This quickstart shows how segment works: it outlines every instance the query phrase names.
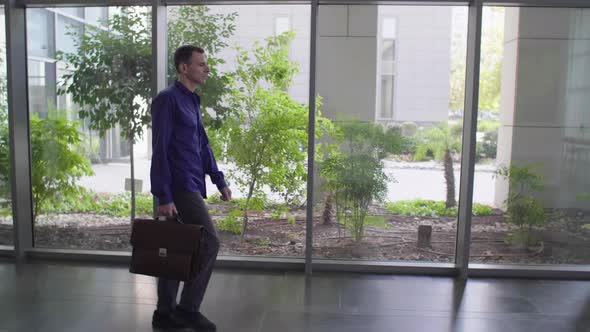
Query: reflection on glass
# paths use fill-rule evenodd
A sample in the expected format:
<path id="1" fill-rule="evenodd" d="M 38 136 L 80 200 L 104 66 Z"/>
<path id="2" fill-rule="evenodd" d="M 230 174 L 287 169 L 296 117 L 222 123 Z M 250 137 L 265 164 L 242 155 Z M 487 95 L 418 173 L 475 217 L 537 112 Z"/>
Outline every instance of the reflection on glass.
<path id="1" fill-rule="evenodd" d="M 473 210 L 471 262 L 535 264 L 588 264 L 590 259 L 590 178 L 587 173 L 590 165 L 590 114 L 588 110 L 590 81 L 589 24 L 590 11 L 586 9 L 515 8 L 485 7 L 483 24 L 479 114 L 477 140 L 478 162 L 476 166 L 475 201 L 493 205 L 495 209 L 490 216 L 479 216 L 479 211 Z M 549 18 L 553 21 L 550 27 L 545 24 Z"/>
<path id="2" fill-rule="evenodd" d="M 379 260 L 394 261 L 400 260 L 450 262 L 454 261 L 459 165 L 461 146 L 462 113 L 455 106 L 463 104 L 463 94 L 453 89 L 465 84 L 464 72 L 457 69 L 465 60 L 467 11 L 465 7 L 384 6 L 342 6 L 320 6 L 317 61 L 317 94 L 322 97 L 321 114 L 332 122 L 335 130 L 318 141 L 332 143 L 332 149 L 317 157 L 321 185 L 314 189 L 320 202 L 316 205 L 317 224 L 314 228 L 314 254 L 315 258 Z"/>

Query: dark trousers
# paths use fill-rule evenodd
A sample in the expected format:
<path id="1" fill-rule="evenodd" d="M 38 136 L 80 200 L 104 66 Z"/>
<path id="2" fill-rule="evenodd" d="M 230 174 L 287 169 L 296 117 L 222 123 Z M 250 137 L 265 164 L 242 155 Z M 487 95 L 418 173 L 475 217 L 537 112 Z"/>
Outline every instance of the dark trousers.
<path id="1" fill-rule="evenodd" d="M 180 192 L 173 194 L 173 199 L 180 218 L 183 223 L 190 224 L 196 224 L 204 226 L 205 231 L 202 232 L 200 265 L 200 272 L 195 279 L 185 282 L 183 288 L 179 305 L 181 309 L 191 312 L 198 312 L 210 279 L 220 246 L 220 242 L 204 201 L 202 197 L 199 193 Z M 180 281 L 159 278 L 157 283 L 158 289 L 158 296 L 157 311 L 163 313 L 169 313 L 177 306 L 176 299 Z"/>

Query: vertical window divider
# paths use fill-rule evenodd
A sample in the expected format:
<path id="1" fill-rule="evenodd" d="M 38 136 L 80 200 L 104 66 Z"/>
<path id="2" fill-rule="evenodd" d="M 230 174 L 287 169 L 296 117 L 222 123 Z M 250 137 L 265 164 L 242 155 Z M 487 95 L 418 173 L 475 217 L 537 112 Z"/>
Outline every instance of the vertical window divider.
<path id="1" fill-rule="evenodd" d="M 33 217 L 31 177 L 31 153 L 30 144 L 27 76 L 26 18 L 26 8 L 17 0 L 8 0 L 5 4 L 6 27 L 7 37 L 7 89 L 9 116 L 10 173 L 11 180 L 12 210 L 15 254 L 17 261 L 23 261 L 26 257 L 26 252 L 33 248 Z"/>
<path id="2" fill-rule="evenodd" d="M 474 177 L 476 145 L 477 115 L 478 111 L 479 84 L 483 4 L 482 0 L 474 0 L 469 3 L 468 14 L 468 24 L 466 70 L 465 93 L 461 160 L 460 183 L 458 210 L 458 220 L 455 255 L 455 264 L 459 271 L 459 277 L 463 279 L 467 278 L 469 261 L 469 253 L 471 238 L 471 227 Z"/>

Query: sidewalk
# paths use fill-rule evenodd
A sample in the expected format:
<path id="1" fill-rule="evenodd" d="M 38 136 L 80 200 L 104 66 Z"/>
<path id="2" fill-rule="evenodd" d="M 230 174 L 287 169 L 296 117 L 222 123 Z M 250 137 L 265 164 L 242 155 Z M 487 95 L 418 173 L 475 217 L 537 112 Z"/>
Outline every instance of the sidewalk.
<path id="1" fill-rule="evenodd" d="M 426 163 L 402 163 L 386 162 L 386 174 L 394 177 L 395 181 L 388 184 L 388 192 L 386 196 L 386 201 L 420 198 L 438 200 L 444 200 L 446 196 L 446 188 L 442 168 Z M 120 163 L 99 164 L 91 165 L 96 175 L 89 177 L 84 177 L 78 183 L 83 186 L 99 192 L 119 193 L 124 191 L 125 178 L 130 178 L 130 163 L 118 162 Z M 474 195 L 474 202 L 492 205 L 494 200 L 494 180 L 490 165 L 477 166 L 475 172 Z M 149 174 L 150 160 L 144 157 L 135 159 L 135 178 L 143 181 L 141 192 L 149 192 L 150 188 Z M 217 193 L 217 189 L 207 177 L 207 190 L 209 194 Z M 459 194 L 459 172 L 458 165 L 455 165 L 456 194 Z M 226 175 L 230 174 L 230 165 L 220 163 L 219 167 Z M 233 185 L 232 190 L 234 197 L 242 197 L 246 195 Z M 279 199 L 271 194 L 267 191 L 270 199 Z"/>

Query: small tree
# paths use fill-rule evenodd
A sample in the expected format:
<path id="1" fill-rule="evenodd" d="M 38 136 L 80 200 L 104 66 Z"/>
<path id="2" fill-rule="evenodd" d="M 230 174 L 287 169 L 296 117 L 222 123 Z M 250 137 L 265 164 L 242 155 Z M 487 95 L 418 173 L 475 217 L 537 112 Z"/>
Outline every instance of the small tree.
<path id="1" fill-rule="evenodd" d="M 123 7 L 121 14 L 117 14 L 108 21 L 109 30 L 87 25 L 84 32 L 73 31 L 69 32 L 74 38 L 77 51 L 70 53 L 57 52 L 57 60 L 65 62 L 68 73 L 63 75 L 58 94 L 70 93 L 73 101 L 80 106 L 79 117 L 90 119 L 90 128 L 97 130 L 102 134 L 118 125 L 121 130 L 122 136 L 133 141 L 142 136 L 144 129 L 151 121 L 148 106 L 151 95 L 151 32 L 148 28 L 151 24 L 151 13 L 137 10 L 133 8 Z"/>
<path id="2" fill-rule="evenodd" d="M 109 30 L 87 25 L 84 32 L 72 31 L 77 50 L 70 53 L 57 53 L 57 59 L 65 62 L 69 73 L 64 75 L 58 93 L 62 94 L 67 93 L 71 94 L 74 102 L 81 106 L 79 117 L 90 119 L 90 129 L 97 129 L 102 136 L 107 130 L 117 127 L 121 130 L 121 135 L 129 141 L 131 156 L 131 177 L 134 178 L 133 143 L 143 136 L 144 128 L 151 126 L 151 112 L 149 106 L 152 93 L 151 88 L 151 53 L 151 12 L 131 7 L 123 7 L 121 12 L 106 22 Z M 172 12 L 181 19 L 170 21 L 169 32 L 171 43 L 188 43 L 203 42 L 201 46 L 213 53 L 226 46 L 220 40 L 230 35 L 233 31 L 233 22 L 235 15 L 207 15 L 208 10 L 202 7 L 188 8 L 184 7 Z M 207 95 L 204 99 L 205 105 L 218 106 L 217 112 L 222 115 L 220 97 L 227 92 L 225 86 L 230 80 L 224 76 L 217 74 L 216 66 L 221 62 L 212 55 L 210 59 L 212 78 L 208 83 Z M 132 219 L 135 211 L 135 189 L 132 185 Z M 204 120 L 206 127 L 214 120 L 209 116 L 205 116 Z M 174 76 L 174 70 L 169 74 Z"/>
<path id="3" fill-rule="evenodd" d="M 94 174 L 87 159 L 81 154 L 75 151 L 79 148 L 81 140 L 80 134 L 77 129 L 78 124 L 70 121 L 59 115 L 60 111 L 50 110 L 50 117 L 42 119 L 35 114 L 31 115 L 30 124 L 32 171 L 33 217 L 34 223 L 48 201 L 57 197 L 64 199 L 70 199 L 80 189 L 76 182 L 80 177 Z M 5 157 L 0 159 L 0 176 L 2 180 L 2 192 L 9 192 L 10 184 L 9 178 L 10 173 L 8 138 L 8 125 L 6 108 L 1 108 L 0 113 L 0 155 Z"/>
<path id="4" fill-rule="evenodd" d="M 58 60 L 65 62 L 69 73 L 64 75 L 60 87 L 59 94 L 71 93 L 74 101 L 82 107 L 79 113 L 80 117 L 91 119 L 90 128 L 98 130 L 102 134 L 118 125 L 121 129 L 122 135 L 133 140 L 142 137 L 145 127 L 151 125 L 151 114 L 148 106 L 151 98 L 151 12 L 139 10 L 132 7 L 123 7 L 122 11 L 106 22 L 108 30 L 88 25 L 82 33 L 76 30 L 69 32 L 74 38 L 77 50 L 70 53 L 57 53 Z M 219 74 L 217 67 L 224 62 L 214 55 L 227 46 L 223 40 L 233 33 L 236 14 L 222 15 L 211 15 L 208 8 L 204 6 L 186 6 L 172 10 L 168 28 L 168 34 L 170 57 L 168 72 L 170 81 L 176 77 L 172 55 L 177 46 L 188 43 L 199 45 L 208 52 L 208 59 L 211 70 L 210 78 L 201 93 L 204 95 L 203 106 L 212 108 L 218 114 L 223 114 L 227 107 L 222 106 L 222 97 L 227 93 L 230 80 L 228 75 Z M 213 121 L 212 117 L 205 114 L 204 125 L 209 126 Z"/>
<path id="5" fill-rule="evenodd" d="M 151 24 L 151 12 L 138 10 L 132 7 L 124 7 L 120 13 L 107 21 L 109 30 L 87 25 L 84 32 L 74 31 L 68 32 L 74 38 L 77 51 L 70 53 L 57 52 L 57 59 L 66 63 L 68 73 L 63 76 L 58 90 L 59 94 L 71 93 L 73 101 L 81 107 L 79 114 L 80 119 L 90 118 L 89 128 L 98 130 L 102 137 L 107 130 L 118 127 L 122 137 L 128 140 L 130 152 L 131 178 L 134 179 L 133 143 L 143 136 L 144 127 L 150 125 L 151 117 L 148 106 L 151 95 L 151 32 L 148 28 Z M 131 187 L 131 219 L 135 214 L 135 187 Z"/>
<path id="6" fill-rule="evenodd" d="M 419 160 L 424 159 L 431 152 L 435 159 L 443 161 L 444 169 L 444 175 L 447 189 L 445 205 L 449 208 L 456 205 L 455 192 L 455 182 L 452 152 L 460 152 L 461 144 L 461 133 L 462 127 L 460 124 L 453 126 L 449 126 L 446 122 L 442 122 L 437 126 L 429 129 L 420 134 L 419 140 L 420 142 L 416 148 L 414 159 Z"/>
<path id="7" fill-rule="evenodd" d="M 233 84 L 230 105 L 234 113 L 227 120 L 221 129 L 227 142 L 227 154 L 241 176 L 235 178 L 236 183 L 244 189 L 247 194 L 243 210 L 242 238 L 245 236 L 248 224 L 248 210 L 252 198 L 264 185 L 283 196 L 286 203 L 292 202 L 301 196 L 306 177 L 308 106 L 293 99 L 286 90 L 292 83 L 293 77 L 297 72 L 297 64 L 289 59 L 289 46 L 294 37 L 294 32 L 288 32 L 278 36 L 266 38 L 264 45 L 256 42 L 251 50 L 237 49 L 237 68 L 235 74 L 236 80 Z M 316 136 L 330 129 L 330 121 L 321 117 L 318 111 Z"/>
<path id="8" fill-rule="evenodd" d="M 321 163 L 320 173 L 326 181 L 325 185 L 329 191 L 328 198 L 334 197 L 336 208 L 336 213 L 339 223 L 343 224 L 350 229 L 355 241 L 361 241 L 364 233 L 364 228 L 369 206 L 373 201 L 382 201 L 387 190 L 387 182 L 390 178 L 385 174 L 383 160 L 389 153 L 399 153 L 403 147 L 403 138 L 397 130 L 385 130 L 381 125 L 369 122 L 353 121 L 339 122 L 337 127 L 338 131 L 334 138 L 340 145 L 341 152 L 333 154 Z"/>
<path id="9" fill-rule="evenodd" d="M 540 226 L 544 225 L 547 218 L 545 211 L 540 201 L 535 198 L 533 194 L 544 190 L 544 181 L 542 176 L 535 172 L 532 166 L 520 166 L 512 164 L 508 167 L 504 166 L 497 170 L 496 174 L 508 180 L 509 184 L 509 194 L 505 201 L 507 209 L 507 221 L 518 226 L 519 230 L 514 234 L 510 234 L 507 239 L 508 243 L 515 242 L 521 243 L 528 247 L 535 244 L 539 241 L 533 237 L 532 230 L 533 226 Z"/>

